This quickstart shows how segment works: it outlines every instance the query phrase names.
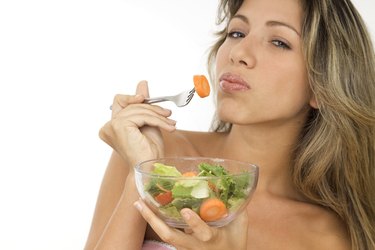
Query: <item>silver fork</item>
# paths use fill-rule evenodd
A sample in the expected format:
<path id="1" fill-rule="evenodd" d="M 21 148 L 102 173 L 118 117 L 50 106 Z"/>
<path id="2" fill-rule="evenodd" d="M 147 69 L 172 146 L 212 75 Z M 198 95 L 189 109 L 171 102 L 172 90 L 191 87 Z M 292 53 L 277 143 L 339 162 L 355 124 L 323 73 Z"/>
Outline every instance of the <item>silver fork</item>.
<path id="1" fill-rule="evenodd" d="M 152 98 L 146 98 L 144 101 L 144 103 L 150 104 L 155 103 L 166 101 L 170 101 L 175 103 L 177 107 L 182 107 L 186 105 L 191 101 L 193 97 L 195 92 L 195 88 L 193 88 L 193 89 L 185 91 L 173 96 L 164 96 Z"/>

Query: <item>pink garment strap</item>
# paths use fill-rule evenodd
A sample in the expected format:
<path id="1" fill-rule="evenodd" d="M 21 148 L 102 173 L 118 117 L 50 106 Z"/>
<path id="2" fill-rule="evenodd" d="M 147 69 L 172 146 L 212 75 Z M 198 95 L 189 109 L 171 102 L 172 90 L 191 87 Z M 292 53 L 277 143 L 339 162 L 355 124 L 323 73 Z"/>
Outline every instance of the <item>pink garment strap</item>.
<path id="1" fill-rule="evenodd" d="M 142 250 L 176 250 L 176 248 L 166 243 L 153 240 L 145 240 L 142 247 Z"/>

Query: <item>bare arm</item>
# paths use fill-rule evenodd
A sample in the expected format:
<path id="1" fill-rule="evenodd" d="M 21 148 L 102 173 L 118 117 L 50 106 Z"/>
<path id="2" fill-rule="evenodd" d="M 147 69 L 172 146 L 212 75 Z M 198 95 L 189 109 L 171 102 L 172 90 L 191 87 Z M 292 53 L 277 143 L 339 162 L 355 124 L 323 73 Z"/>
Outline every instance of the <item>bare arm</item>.
<path id="1" fill-rule="evenodd" d="M 135 186 L 134 175 L 132 172 L 126 178 L 124 190 L 116 207 L 97 244 L 95 249 L 99 250 L 104 249 L 140 249 L 143 242 L 146 228 L 146 223 L 142 216 L 138 213 L 133 205 L 134 202 L 139 199 L 138 193 Z"/>
<path id="2" fill-rule="evenodd" d="M 140 249 L 144 238 L 146 227 L 146 222 L 134 207 L 133 204 L 139 197 L 135 184 L 133 166 L 137 163 L 146 160 L 159 157 L 164 154 L 164 143 L 161 135 L 160 128 L 171 132 L 175 130 L 175 121 L 168 118 L 172 112 L 155 105 L 143 104 L 144 97 L 148 95 L 148 88 L 146 82 L 140 82 L 137 87 L 137 95 L 133 96 L 125 95 L 117 95 L 112 106 L 112 118 L 104 125 L 100 131 L 100 135 L 101 139 L 114 149 L 102 182 L 91 228 L 85 248 L 86 250 L 97 249 Z"/>
<path id="3" fill-rule="evenodd" d="M 111 157 L 101 185 L 95 210 L 89 235 L 86 244 L 85 249 L 95 249 L 96 245 L 99 250 L 101 248 L 98 244 L 100 238 L 102 243 L 109 240 L 111 232 L 115 231 L 113 228 L 117 222 L 121 221 L 120 227 L 117 232 L 122 234 L 122 240 L 131 239 L 135 245 L 140 245 L 143 239 L 146 224 L 144 221 L 134 209 L 132 204 L 138 198 L 138 194 L 132 181 L 133 174 L 128 179 L 129 169 L 119 155 L 114 151 Z M 127 225 L 137 225 L 137 227 L 130 227 Z M 133 221 L 128 222 L 129 218 Z M 134 246 L 136 250 L 139 247 Z M 111 237 L 115 237 L 114 233 Z"/>

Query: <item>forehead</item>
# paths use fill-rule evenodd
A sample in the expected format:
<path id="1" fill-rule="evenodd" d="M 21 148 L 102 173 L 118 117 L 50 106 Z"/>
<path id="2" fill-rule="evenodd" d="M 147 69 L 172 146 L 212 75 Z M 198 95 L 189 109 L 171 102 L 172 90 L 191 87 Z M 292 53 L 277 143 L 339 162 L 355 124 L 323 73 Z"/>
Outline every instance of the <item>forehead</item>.
<path id="1" fill-rule="evenodd" d="M 299 31 L 301 30 L 303 13 L 302 9 L 301 0 L 244 0 L 241 6 L 237 12 L 237 14 L 247 16 L 250 22 L 274 20 L 289 23 L 296 27 Z"/>

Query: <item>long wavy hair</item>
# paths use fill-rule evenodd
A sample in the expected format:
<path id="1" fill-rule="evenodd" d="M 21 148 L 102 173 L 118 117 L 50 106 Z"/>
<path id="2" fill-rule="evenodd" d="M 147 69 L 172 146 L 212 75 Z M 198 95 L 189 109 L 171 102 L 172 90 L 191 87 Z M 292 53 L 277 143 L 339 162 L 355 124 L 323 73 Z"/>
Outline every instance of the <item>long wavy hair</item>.
<path id="1" fill-rule="evenodd" d="M 301 0 L 301 5 L 304 12 L 302 23 L 302 46 L 308 74 L 308 78 L 311 89 L 315 95 L 319 108 L 310 110 L 309 116 L 301 133 L 299 143 L 295 146 L 292 170 L 293 180 L 297 188 L 312 202 L 328 208 L 335 212 L 346 224 L 348 232 L 351 238 L 352 250 L 375 249 L 375 61 L 374 50 L 371 39 L 363 20 L 350 0 Z M 217 23 L 221 29 L 216 33 L 217 39 L 210 51 L 208 59 L 208 66 L 211 79 L 215 82 L 214 66 L 218 50 L 225 40 L 227 23 L 238 10 L 244 0 L 221 0 L 219 7 Z M 216 113 L 211 126 L 212 131 L 221 132 L 226 132 L 230 131 L 232 124 L 220 121 Z"/>

